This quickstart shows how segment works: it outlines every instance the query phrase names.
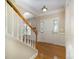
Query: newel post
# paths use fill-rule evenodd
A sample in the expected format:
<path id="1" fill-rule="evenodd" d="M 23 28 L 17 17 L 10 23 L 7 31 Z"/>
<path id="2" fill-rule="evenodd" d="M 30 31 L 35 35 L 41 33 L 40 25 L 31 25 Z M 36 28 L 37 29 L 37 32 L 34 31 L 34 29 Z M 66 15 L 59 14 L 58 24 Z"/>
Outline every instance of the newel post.
<path id="1" fill-rule="evenodd" d="M 37 49 L 37 38 L 38 40 L 37 36 L 38 38 L 38 33 L 36 27 L 32 28 L 34 29 L 36 37 L 36 41 L 35 46 Z"/>

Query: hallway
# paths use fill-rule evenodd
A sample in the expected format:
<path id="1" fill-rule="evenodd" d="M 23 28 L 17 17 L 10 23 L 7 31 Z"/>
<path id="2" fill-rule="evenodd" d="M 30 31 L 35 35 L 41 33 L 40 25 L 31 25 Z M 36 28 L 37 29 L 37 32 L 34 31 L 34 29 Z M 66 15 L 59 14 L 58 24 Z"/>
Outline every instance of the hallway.
<path id="1" fill-rule="evenodd" d="M 62 1 L 56 0 L 50 0 L 52 1 L 47 0 L 45 5 L 41 2 L 43 2 L 43 0 L 40 0 L 40 2 L 35 0 L 14 0 L 16 1 L 12 0 L 6 0 L 7 4 L 6 2 L 6 30 L 5 28 L 6 35 L 7 39 L 6 37 L 6 59 L 33 59 L 35 58 L 30 58 L 34 55 L 35 55 L 36 59 L 70 59 L 71 57 L 73 58 L 72 52 L 73 48 L 73 29 L 71 31 L 71 28 L 73 28 L 73 19 L 72 18 L 73 16 L 71 8 L 73 9 L 72 5 L 73 3 L 74 2 L 70 1 L 65 2 L 65 0 L 60 0 Z M 36 52 L 37 54 L 36 56 L 35 54 Z M 21 41 L 22 43 L 18 42 Z M 25 43 L 26 45 L 26 46 L 24 45 Z M 8 35 L 9 33 L 9 36 L 7 36 Z"/>

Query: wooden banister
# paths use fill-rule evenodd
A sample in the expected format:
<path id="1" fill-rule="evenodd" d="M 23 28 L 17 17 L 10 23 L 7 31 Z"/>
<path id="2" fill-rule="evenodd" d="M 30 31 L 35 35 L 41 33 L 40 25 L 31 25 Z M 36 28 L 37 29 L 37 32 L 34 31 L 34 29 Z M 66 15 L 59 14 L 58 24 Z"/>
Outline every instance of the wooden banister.
<path id="1" fill-rule="evenodd" d="M 28 19 L 25 18 L 20 12 L 17 8 L 11 1 L 12 0 L 6 0 L 6 1 L 13 9 L 24 22 L 35 32 L 35 29 L 34 31 L 33 27 L 28 20 Z"/>

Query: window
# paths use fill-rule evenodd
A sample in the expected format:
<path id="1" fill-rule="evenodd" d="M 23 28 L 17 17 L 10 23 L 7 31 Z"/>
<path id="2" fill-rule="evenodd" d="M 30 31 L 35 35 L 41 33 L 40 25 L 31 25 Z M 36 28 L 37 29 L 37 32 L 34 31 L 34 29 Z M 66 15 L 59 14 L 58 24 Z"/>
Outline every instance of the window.
<path id="1" fill-rule="evenodd" d="M 31 28 L 27 25 L 25 23 L 24 28 L 24 34 L 27 35 L 31 35 Z"/>
<path id="2" fill-rule="evenodd" d="M 42 21 L 40 24 L 40 32 L 43 33 L 44 31 L 44 23 Z"/>
<path id="3" fill-rule="evenodd" d="M 27 35 L 31 35 L 31 28 L 26 24 L 24 24 L 24 34 Z M 24 17 L 29 19 L 34 16 L 29 12 L 25 12 L 23 15 L 24 15 Z"/>
<path id="4" fill-rule="evenodd" d="M 57 33 L 58 31 L 59 33 L 59 20 L 58 19 L 54 19 L 53 22 L 53 32 Z"/>
<path id="5" fill-rule="evenodd" d="M 45 32 L 45 21 L 44 20 L 40 20 L 40 32 L 43 33 Z"/>

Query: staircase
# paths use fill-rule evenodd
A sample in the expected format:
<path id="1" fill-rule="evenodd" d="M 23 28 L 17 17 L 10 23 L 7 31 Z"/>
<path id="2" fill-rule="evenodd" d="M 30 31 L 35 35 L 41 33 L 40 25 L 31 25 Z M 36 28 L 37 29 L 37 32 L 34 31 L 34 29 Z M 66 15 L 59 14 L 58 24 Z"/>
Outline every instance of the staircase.
<path id="1" fill-rule="evenodd" d="M 36 49 L 35 45 L 35 41 L 31 39 L 31 37 L 26 35 L 24 35 L 23 38 L 23 43 L 24 43 L 30 47 L 34 49 Z M 29 38 L 27 38 L 28 36 Z"/>
<path id="2" fill-rule="evenodd" d="M 6 37 L 5 43 L 6 41 L 5 46 L 6 46 L 5 51 L 5 58 L 8 59 L 35 59 L 38 53 L 37 49 L 30 48 L 32 47 L 28 45 L 23 43 L 22 41 L 18 40 L 13 37 L 9 36 L 11 35 L 6 35 L 5 39 Z"/>
<path id="3" fill-rule="evenodd" d="M 31 32 L 33 33 L 31 35 L 25 35 L 25 34 L 20 35 L 20 38 L 19 37 L 15 37 L 15 35 L 18 33 L 16 30 L 15 35 L 14 35 L 14 32 L 10 31 L 11 29 L 9 28 L 9 30 L 7 28 L 5 37 L 6 36 L 6 53 L 5 54 L 6 54 L 6 59 L 34 59 L 37 56 L 38 52 L 36 48 L 36 44 L 37 44 L 37 31 L 36 28 L 32 26 L 28 20 L 28 19 L 24 18 L 24 16 L 21 14 L 19 10 L 11 0 L 6 0 L 6 2 L 10 6 L 11 9 L 13 9 L 19 17 L 19 18 L 21 18 L 21 21 L 22 21 L 26 24 L 31 28 Z M 13 27 L 9 25 L 9 27 L 11 27 L 12 29 L 13 30 L 15 27 L 14 28 Z M 9 18 L 9 16 L 12 14 L 10 13 L 9 16 L 6 17 Z M 13 33 L 8 33 L 8 31 Z M 17 20 L 14 21 L 17 22 Z M 8 21 L 8 19 L 6 21 Z M 10 22 L 8 24 L 10 23 L 11 24 Z M 12 11 L 11 11 L 12 12 Z M 13 13 L 14 14 L 14 13 Z M 13 15 L 12 15 L 13 16 Z M 12 19 L 11 19 L 12 20 Z M 7 25 L 7 24 L 6 24 Z M 16 26 L 17 26 L 17 25 Z M 7 27 L 7 26 L 6 26 Z"/>

